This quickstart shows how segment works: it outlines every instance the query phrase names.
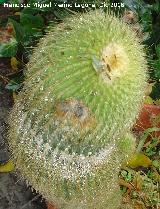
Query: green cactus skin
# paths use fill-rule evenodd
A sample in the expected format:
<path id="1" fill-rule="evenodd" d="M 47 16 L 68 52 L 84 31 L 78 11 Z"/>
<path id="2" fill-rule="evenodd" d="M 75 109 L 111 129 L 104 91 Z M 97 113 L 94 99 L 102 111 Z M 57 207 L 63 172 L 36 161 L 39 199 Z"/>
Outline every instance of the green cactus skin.
<path id="1" fill-rule="evenodd" d="M 121 197 L 118 184 L 118 172 L 123 161 L 131 154 L 134 149 L 134 137 L 128 132 L 132 126 L 141 107 L 143 100 L 147 77 L 145 54 L 142 46 L 131 29 L 119 19 L 110 14 L 105 14 L 99 11 L 89 12 L 89 13 L 72 17 L 51 30 L 39 43 L 34 52 L 27 66 L 26 77 L 23 90 L 18 97 L 9 119 L 10 128 L 9 133 L 9 142 L 16 168 L 20 171 L 23 177 L 38 191 L 49 201 L 57 205 L 59 209 L 114 209 L 118 208 L 121 202 Z"/>

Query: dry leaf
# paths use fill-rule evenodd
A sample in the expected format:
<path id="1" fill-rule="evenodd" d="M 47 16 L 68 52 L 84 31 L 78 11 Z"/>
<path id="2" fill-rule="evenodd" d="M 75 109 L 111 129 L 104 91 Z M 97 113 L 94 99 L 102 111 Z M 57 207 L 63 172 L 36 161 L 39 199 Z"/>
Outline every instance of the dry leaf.
<path id="1" fill-rule="evenodd" d="M 16 12 L 13 14 L 17 16 L 21 15 L 21 12 Z"/>
<path id="2" fill-rule="evenodd" d="M 137 191 L 141 191 L 142 189 L 142 185 L 143 181 L 139 172 L 137 172 L 134 178 L 133 182 L 135 187 Z"/>
<path id="3" fill-rule="evenodd" d="M 150 157 L 148 157 L 142 153 L 135 153 L 127 163 L 127 167 L 128 166 L 132 168 L 135 168 L 141 166 L 145 167 L 149 167 L 152 163 L 152 161 L 148 158 Z"/>
<path id="4" fill-rule="evenodd" d="M 134 209 L 144 209 L 143 204 L 142 202 L 138 201 L 136 201 L 134 205 Z"/>
<path id="5" fill-rule="evenodd" d="M 13 170 L 14 169 L 14 165 L 12 161 L 11 160 L 9 161 L 5 164 L 4 165 L 0 165 L 0 173 L 3 172 L 9 172 Z"/>
<path id="6" fill-rule="evenodd" d="M 15 91 L 14 90 L 12 94 L 14 102 L 16 101 L 17 97 L 17 95 Z"/>
<path id="7" fill-rule="evenodd" d="M 146 96 L 145 99 L 144 103 L 147 104 L 152 104 L 153 106 L 154 102 L 154 101 L 150 96 Z"/>
<path id="8" fill-rule="evenodd" d="M 19 61 L 17 61 L 16 57 L 11 57 L 11 66 L 14 71 L 18 71 L 18 67 Z"/>
<path id="9" fill-rule="evenodd" d="M 120 178 L 119 181 L 119 185 L 127 187 L 130 191 L 135 188 L 131 185 L 131 184 Z"/>

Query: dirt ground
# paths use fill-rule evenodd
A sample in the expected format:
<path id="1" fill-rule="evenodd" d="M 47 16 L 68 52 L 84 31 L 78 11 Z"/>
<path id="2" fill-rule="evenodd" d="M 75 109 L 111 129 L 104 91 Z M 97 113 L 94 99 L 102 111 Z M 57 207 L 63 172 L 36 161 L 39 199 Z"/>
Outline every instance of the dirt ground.
<path id="1" fill-rule="evenodd" d="M 46 206 L 44 201 L 39 194 L 37 194 L 31 191 L 31 188 L 26 186 L 25 182 L 24 182 L 13 172 L 9 172 L 11 173 L 0 173 L 0 209 L 46 209 Z M 9 158 L 9 153 L 7 147 L 7 139 L 6 135 L 7 131 L 7 124 L 6 122 L 9 111 L 13 104 L 12 97 L 11 93 L 7 90 L 5 88 L 6 83 L 7 85 L 6 75 L 11 72 L 10 61 L 9 59 L 5 58 L 0 58 L 0 164 L 1 166 L 2 156 L 2 152 L 7 161 Z"/>

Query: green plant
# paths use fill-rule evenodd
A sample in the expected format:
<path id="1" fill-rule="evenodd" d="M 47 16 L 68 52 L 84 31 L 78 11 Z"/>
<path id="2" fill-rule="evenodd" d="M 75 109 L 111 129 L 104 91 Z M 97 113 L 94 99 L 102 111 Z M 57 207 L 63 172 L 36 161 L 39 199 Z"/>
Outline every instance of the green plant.
<path id="1" fill-rule="evenodd" d="M 138 39 L 132 30 L 125 24 L 121 20 L 110 14 L 105 14 L 100 11 L 95 11 L 67 19 L 62 23 L 53 28 L 40 42 L 36 48 L 27 66 L 26 75 L 23 91 L 19 94 L 14 107 L 10 115 L 9 122 L 10 127 L 9 134 L 9 142 L 16 168 L 20 171 L 23 177 L 27 179 L 29 183 L 49 201 L 54 203 L 60 208 L 70 209 L 77 208 L 89 209 L 93 208 L 100 209 L 100 208 L 111 209 L 118 208 L 121 202 L 121 197 L 118 182 L 118 174 L 121 164 L 133 152 L 135 141 L 133 135 L 128 133 L 134 122 L 143 100 L 147 77 L 146 72 L 147 67 L 143 47 L 139 43 Z"/>
<path id="2" fill-rule="evenodd" d="M 126 181 L 130 182 L 132 180 L 133 176 L 131 172 L 129 171 L 123 170 L 121 171 L 121 175 Z"/>
<path id="3" fill-rule="evenodd" d="M 142 203 L 143 207 L 141 208 L 158 208 L 159 204 L 159 196 L 158 187 L 158 183 L 157 183 L 149 178 L 148 178 L 146 174 L 142 172 L 136 172 L 134 178 L 135 178 L 134 180 L 136 183 L 135 191 L 132 191 L 131 194 L 132 200 L 133 202 L 138 200 Z"/>
<path id="4" fill-rule="evenodd" d="M 157 147 L 155 146 L 157 146 L 159 142 L 159 138 L 155 138 L 157 137 L 153 138 L 152 139 L 152 143 L 149 145 L 148 146 L 145 151 L 148 156 L 153 156 L 156 152 L 157 154 L 156 150 L 157 152 Z"/>

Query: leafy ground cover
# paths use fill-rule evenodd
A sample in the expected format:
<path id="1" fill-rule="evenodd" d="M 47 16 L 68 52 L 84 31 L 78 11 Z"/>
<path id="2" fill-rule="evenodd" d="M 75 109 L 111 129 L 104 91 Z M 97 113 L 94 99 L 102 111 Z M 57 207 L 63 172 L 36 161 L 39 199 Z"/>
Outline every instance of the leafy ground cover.
<path id="1" fill-rule="evenodd" d="M 4 8 L 3 5 L 4 1 L 0 1 L 0 52 L 1 62 L 10 67 L 10 71 L 6 70 L 6 73 L 0 71 L 0 80 L 5 92 L 0 89 L 0 96 L 7 97 L 11 101 L 16 99 L 16 95 L 23 85 L 25 70 L 25 65 L 32 54 L 32 50 L 42 36 L 45 35 L 49 25 L 54 25 L 62 22 L 65 17 L 80 12 L 86 12 L 90 8 L 60 8 L 56 7 L 48 8 L 37 8 L 33 7 L 29 8 Z M 159 151 L 160 145 L 159 134 L 154 134 L 159 132 L 159 128 L 160 117 L 159 115 L 154 118 L 154 122 L 151 127 L 145 129 L 140 131 L 140 132 L 133 128 L 133 132 L 136 136 L 137 140 L 137 146 L 135 155 L 130 158 L 127 164 L 124 165 L 119 175 L 119 182 L 123 196 L 123 202 L 127 204 L 133 204 L 135 209 L 157 209 L 160 207 L 159 196 L 160 166 Z M 149 66 L 149 83 L 146 95 L 146 103 L 160 106 L 160 35 L 160 4 L 159 0 L 123 0 L 121 1 L 109 1 L 110 7 L 116 14 L 120 14 L 125 22 L 130 25 L 140 38 L 143 44 L 145 44 Z M 12 170 L 10 164 L 0 165 L 0 172 L 8 171 Z M 95 3 L 97 7 L 103 2 L 97 0 Z M 14 0 L 8 2 L 13 3 L 17 3 L 20 1 Z M 48 3 L 51 1 L 45 0 L 38 2 Z M 34 0 L 28 0 L 27 3 L 34 3 Z M 56 2 L 61 3 L 61 1 L 57 1 L 51 0 L 52 4 Z M 82 0 L 77 3 L 91 2 Z M 122 3 L 121 7 L 117 7 L 118 3 Z M 111 3 L 116 3 L 112 8 Z M 7 106 L 8 110 L 11 106 Z M 105 12 L 108 9 L 104 8 Z"/>

